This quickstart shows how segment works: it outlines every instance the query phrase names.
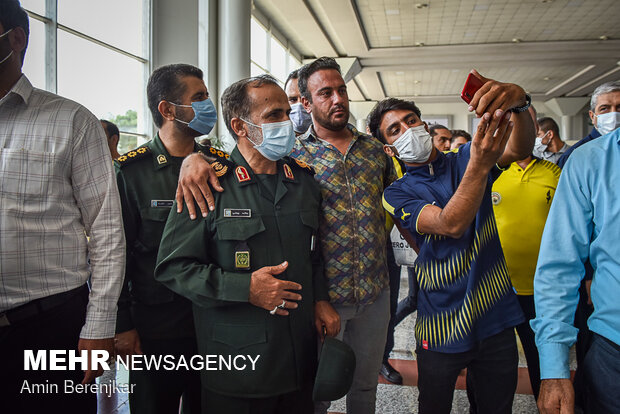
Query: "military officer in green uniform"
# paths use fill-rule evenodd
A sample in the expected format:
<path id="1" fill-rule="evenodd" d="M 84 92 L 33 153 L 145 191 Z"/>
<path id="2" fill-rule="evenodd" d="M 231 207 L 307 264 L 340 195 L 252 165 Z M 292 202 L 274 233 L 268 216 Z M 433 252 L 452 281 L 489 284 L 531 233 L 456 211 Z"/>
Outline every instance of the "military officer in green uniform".
<path id="1" fill-rule="evenodd" d="M 317 322 L 314 313 L 314 306 L 329 306 L 323 268 L 316 238 L 319 221 L 320 191 L 310 167 L 285 156 L 293 148 L 295 136 L 288 114 L 290 110 L 286 94 L 272 77 L 265 75 L 240 81 L 227 88 L 222 97 L 222 111 L 229 131 L 237 143 L 228 160 L 211 163 L 226 191 L 215 194 L 215 210 L 200 220 L 192 221 L 187 214 L 170 213 L 159 250 L 156 278 L 174 291 L 192 300 L 200 355 L 217 355 L 225 360 L 237 356 L 248 363 L 243 371 L 221 365 L 217 371 L 202 371 L 203 413 L 313 413 L 311 396 L 316 364 Z"/>
<path id="2" fill-rule="evenodd" d="M 159 131 L 152 141 L 119 157 L 116 161 L 117 180 L 121 199 L 127 247 L 127 254 L 125 284 L 118 305 L 116 351 L 122 357 L 135 354 L 191 356 L 197 352 L 191 304 L 189 300 L 177 294 L 155 280 L 154 272 L 158 249 L 167 216 L 172 206 L 183 157 L 197 151 L 218 157 L 218 151 L 195 143 L 195 137 L 209 133 L 216 120 L 215 108 L 209 99 L 201 70 L 190 65 L 177 64 L 161 67 L 153 72 L 147 86 L 148 104 Z M 129 397 L 131 413 L 178 413 L 181 396 L 185 413 L 200 413 L 200 376 L 196 371 L 130 370 L 129 382 L 135 385 Z M 225 154 L 219 151 L 219 156 L 224 160 Z"/>

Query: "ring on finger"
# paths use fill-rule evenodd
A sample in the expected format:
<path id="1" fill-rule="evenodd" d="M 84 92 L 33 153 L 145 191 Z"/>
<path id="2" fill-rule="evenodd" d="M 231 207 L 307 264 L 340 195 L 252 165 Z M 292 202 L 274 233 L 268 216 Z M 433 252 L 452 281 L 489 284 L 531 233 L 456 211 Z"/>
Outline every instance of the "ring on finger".
<path id="1" fill-rule="evenodd" d="M 284 309 L 286 305 L 286 301 L 284 299 L 282 303 L 282 304 L 276 307 L 283 309 Z"/>

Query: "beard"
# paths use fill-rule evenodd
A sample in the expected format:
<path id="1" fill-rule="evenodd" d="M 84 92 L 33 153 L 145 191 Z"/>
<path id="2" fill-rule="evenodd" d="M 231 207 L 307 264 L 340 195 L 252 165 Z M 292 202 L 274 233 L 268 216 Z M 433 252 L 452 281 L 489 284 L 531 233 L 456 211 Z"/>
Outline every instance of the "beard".
<path id="1" fill-rule="evenodd" d="M 348 109 L 342 106 L 338 106 L 333 108 L 327 115 L 322 114 L 317 111 L 313 111 L 312 114 L 316 122 L 324 128 L 333 131 L 339 131 L 345 128 L 348 123 L 349 113 Z M 334 112 L 339 109 L 344 110 L 347 116 L 343 119 L 339 120 L 332 120 L 331 115 Z"/>
<path id="2" fill-rule="evenodd" d="M 185 108 L 181 108 L 181 111 L 180 111 L 174 115 L 182 115 L 180 116 L 175 116 L 177 120 L 175 120 L 174 124 L 174 128 L 178 131 L 184 135 L 193 137 L 194 138 L 203 135 L 203 134 L 193 129 L 187 125 L 180 122 L 178 120 L 185 122 L 190 122 L 194 116 L 191 114 L 188 116 L 187 112 L 192 112 L 190 111 L 185 111 Z M 186 120 L 189 116 L 190 120 Z"/>

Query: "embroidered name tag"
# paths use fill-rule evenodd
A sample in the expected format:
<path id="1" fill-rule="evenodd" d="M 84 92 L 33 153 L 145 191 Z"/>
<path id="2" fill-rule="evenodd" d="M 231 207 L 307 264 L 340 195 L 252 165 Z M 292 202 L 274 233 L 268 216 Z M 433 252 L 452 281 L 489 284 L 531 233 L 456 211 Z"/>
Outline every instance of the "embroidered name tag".
<path id="1" fill-rule="evenodd" d="M 151 200 L 151 207 L 158 208 L 168 208 L 172 207 L 174 200 Z"/>
<path id="2" fill-rule="evenodd" d="M 251 216 L 251 209 L 224 209 L 224 217 L 245 218 L 250 218 Z"/>

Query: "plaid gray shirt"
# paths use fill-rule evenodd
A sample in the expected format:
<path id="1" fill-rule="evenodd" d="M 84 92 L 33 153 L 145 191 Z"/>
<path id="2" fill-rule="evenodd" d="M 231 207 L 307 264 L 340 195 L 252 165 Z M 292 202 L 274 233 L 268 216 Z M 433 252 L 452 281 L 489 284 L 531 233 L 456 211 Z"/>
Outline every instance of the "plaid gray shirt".
<path id="1" fill-rule="evenodd" d="M 111 158 L 103 130 L 97 118 L 81 105 L 59 96 L 32 87 L 26 76 L 22 76 L 9 93 L 0 100 L 0 313 L 36 299 L 67 291 L 83 285 L 91 275 L 92 285 L 85 324 L 81 333 L 82 338 L 94 339 L 114 337 L 116 307 L 122 284 L 125 258 L 125 247 L 120 204 Z"/>

